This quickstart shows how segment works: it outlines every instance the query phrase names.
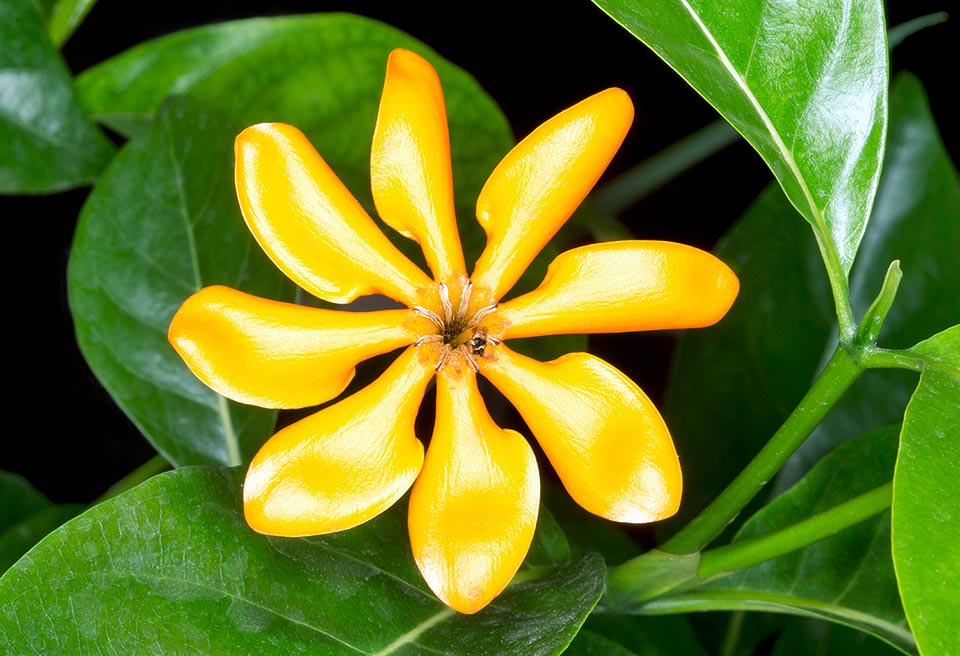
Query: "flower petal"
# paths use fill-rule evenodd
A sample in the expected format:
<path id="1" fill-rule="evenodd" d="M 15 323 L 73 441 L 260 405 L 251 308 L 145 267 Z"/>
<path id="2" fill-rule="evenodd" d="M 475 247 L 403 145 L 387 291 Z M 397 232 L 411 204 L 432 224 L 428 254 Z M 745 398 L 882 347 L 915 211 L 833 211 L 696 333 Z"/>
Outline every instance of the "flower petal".
<path id="1" fill-rule="evenodd" d="M 422 575 L 436 595 L 449 606 L 462 613 L 473 613 L 484 607 L 504 589 L 524 560 L 534 535 L 539 501 L 539 479 L 534 455 L 527 441 L 514 431 L 500 429 L 489 416 L 478 391 L 475 374 L 468 368 L 445 367 L 438 373 L 436 424 L 423 469 L 412 490 L 409 511 L 409 526 L 412 550 Z"/>
<path id="2" fill-rule="evenodd" d="M 372 192 L 377 210 L 384 222 L 421 245 L 436 280 L 453 280 L 465 275 L 466 271 L 457 229 L 454 205 L 449 136 L 443 93 L 438 76 L 430 64 L 420 56 L 408 50 L 397 49 L 390 54 L 371 153 Z"/>
<path id="3" fill-rule="evenodd" d="M 378 379 L 362 390 L 278 432 L 261 449 L 250 464 L 243 490 L 244 512 L 248 525 L 263 534 L 293 537 L 330 533 L 359 525 L 387 509 L 405 493 L 419 473 L 423 460 L 423 446 L 414 433 L 414 421 L 427 384 L 434 370 L 420 361 L 416 348 L 410 347 Z"/>
<path id="4" fill-rule="evenodd" d="M 505 339 L 552 334 L 614 332 L 702 327 L 718 322 L 731 306 L 739 290 L 739 281 L 729 267 L 711 254 L 688 245 L 659 241 L 625 241 L 590 245 L 564 252 L 551 263 L 543 283 L 535 290 L 501 305 L 497 313 L 506 324 Z"/>
<path id="5" fill-rule="evenodd" d="M 248 226 L 262 248 L 275 264 L 296 283 L 319 298 L 338 303 L 347 303 L 362 295 L 381 293 L 410 306 L 416 302 L 417 290 L 430 285 L 430 279 L 392 244 L 328 166 L 303 134 L 293 126 L 277 123 L 265 123 L 246 128 L 236 139 L 236 185 L 241 209 Z"/>
<path id="6" fill-rule="evenodd" d="M 591 96 L 547 121 L 511 150 L 490 176 L 478 199 L 477 216 L 487 234 L 487 243 L 471 277 L 475 285 L 488 289 L 497 300 L 510 289 L 543 247 L 575 210 L 606 168 L 624 138 L 633 118 L 633 107 L 628 95 L 620 89 L 612 88 Z"/>
<path id="7" fill-rule="evenodd" d="M 479 360 L 481 371 L 515 406 L 540 444 L 572 498 L 588 511 L 614 521 L 629 522 L 647 522 L 665 518 L 675 513 L 679 505 L 682 484 L 680 468 L 672 440 L 660 415 L 652 403 L 632 381 L 608 363 L 586 353 L 572 353 L 548 363 L 540 363 L 499 345 L 492 350 L 491 357 Z"/>
<path id="8" fill-rule="evenodd" d="M 418 335 L 404 325 L 410 311 L 351 312 L 319 309 L 263 299 L 223 286 L 212 286 L 203 289 L 186 300 L 174 316 L 167 335 L 171 343 L 194 374 L 218 393 L 239 402 L 270 408 L 301 408 L 325 402 L 339 395 L 353 378 L 357 363 L 412 343 Z"/>

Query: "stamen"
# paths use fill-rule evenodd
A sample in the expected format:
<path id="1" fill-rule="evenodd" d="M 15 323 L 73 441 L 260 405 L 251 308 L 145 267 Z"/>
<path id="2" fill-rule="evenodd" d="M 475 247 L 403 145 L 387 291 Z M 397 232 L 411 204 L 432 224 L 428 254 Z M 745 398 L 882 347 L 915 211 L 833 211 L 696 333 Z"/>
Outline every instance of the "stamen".
<path id="1" fill-rule="evenodd" d="M 425 343 L 443 341 L 444 337 L 440 334 L 430 334 L 419 337 L 416 341 L 414 345 L 418 347 Z"/>
<path id="2" fill-rule="evenodd" d="M 438 361 L 435 367 L 435 372 L 439 372 L 443 365 L 447 357 L 451 351 L 448 347 L 442 351 L 443 352 Z"/>
<path id="3" fill-rule="evenodd" d="M 417 314 L 426 318 L 436 325 L 439 329 L 443 330 L 445 326 L 443 319 L 441 317 L 431 310 L 422 306 L 417 305 L 412 307 L 412 311 Z"/>
<path id="4" fill-rule="evenodd" d="M 498 305 L 494 303 L 477 311 L 470 320 L 466 327 L 467 329 L 476 327 L 483 318 L 496 310 Z"/>
<path id="5" fill-rule="evenodd" d="M 451 323 L 453 316 L 453 311 L 452 304 L 449 297 L 449 291 L 445 283 L 441 282 L 439 285 L 439 294 L 444 313 L 445 324 Z"/>
<path id="6" fill-rule="evenodd" d="M 471 352 L 466 349 L 461 349 L 461 353 L 464 355 L 471 367 L 475 373 L 479 373 L 479 367 L 477 362 L 475 358 Z"/>
<path id="7" fill-rule="evenodd" d="M 466 284 L 463 289 L 461 296 L 457 313 L 457 320 L 462 321 L 466 316 L 470 300 L 472 289 L 472 282 L 468 279 Z"/>

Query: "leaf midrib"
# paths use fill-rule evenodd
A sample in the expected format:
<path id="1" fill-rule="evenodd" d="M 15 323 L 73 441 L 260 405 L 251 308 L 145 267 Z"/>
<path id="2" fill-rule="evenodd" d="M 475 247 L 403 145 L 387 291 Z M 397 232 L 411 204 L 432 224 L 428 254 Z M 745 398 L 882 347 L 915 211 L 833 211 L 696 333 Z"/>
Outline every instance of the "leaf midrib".
<path id="1" fill-rule="evenodd" d="M 781 135 L 743 77 L 735 67 L 713 34 L 687 0 L 679 0 L 697 26 L 714 49 L 721 63 L 741 90 L 768 132 L 781 158 L 787 166 L 800 188 L 817 227 L 826 237 L 830 236 L 824 214 L 815 201 L 805 178 L 799 169 L 792 152 L 786 145 Z M 829 247 L 835 250 L 835 245 L 829 240 Z"/>

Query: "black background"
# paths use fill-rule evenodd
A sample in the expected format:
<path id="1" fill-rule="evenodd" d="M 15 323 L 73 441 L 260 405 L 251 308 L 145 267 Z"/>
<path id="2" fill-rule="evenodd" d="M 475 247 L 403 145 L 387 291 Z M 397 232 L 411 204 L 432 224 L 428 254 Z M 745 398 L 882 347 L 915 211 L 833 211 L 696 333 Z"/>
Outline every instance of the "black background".
<path id="1" fill-rule="evenodd" d="M 608 173 L 616 174 L 716 119 L 716 113 L 651 52 L 587 0 L 546 3 L 494 2 L 472 3 L 169 1 L 158 3 L 100 0 L 63 50 L 68 66 L 77 73 L 142 41 L 183 29 L 235 18 L 320 11 L 349 11 L 375 18 L 406 31 L 473 75 L 501 106 L 519 138 L 563 108 L 605 87 L 620 86 L 629 92 L 637 108 L 634 127 Z M 66 296 L 66 266 L 76 218 L 89 190 L 83 189 L 51 196 L 0 198 L 0 224 L 6 232 L 2 271 L 6 356 L 4 393 L 7 435 L 0 453 L 0 468 L 20 473 L 55 501 L 90 501 L 154 452 L 111 400 L 84 363 L 76 344 Z M 740 142 L 670 184 L 631 210 L 624 218 L 637 237 L 681 241 L 709 249 L 772 177 L 753 149 Z M 959 102 L 952 96 L 957 79 L 956 31 L 948 23 L 908 38 L 892 55 L 892 70 L 912 70 L 923 80 L 944 139 L 957 162 Z M 661 398 L 673 337 L 665 333 L 592 338 L 591 350 L 617 363 L 658 402 Z M 954 8 L 953 3 L 894 0 L 888 3 L 888 24 L 894 25 L 919 15 Z"/>

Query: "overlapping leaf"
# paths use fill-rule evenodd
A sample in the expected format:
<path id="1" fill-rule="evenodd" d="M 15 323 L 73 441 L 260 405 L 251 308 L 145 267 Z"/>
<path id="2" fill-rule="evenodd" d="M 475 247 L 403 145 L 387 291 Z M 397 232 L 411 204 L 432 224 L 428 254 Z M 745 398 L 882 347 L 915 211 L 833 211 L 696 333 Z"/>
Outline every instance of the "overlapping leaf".
<path id="1" fill-rule="evenodd" d="M 40 15 L 31 0 L 1 0 L 0 5 L 0 104 L 0 193 L 49 193 L 83 185 L 94 181 L 114 153 L 113 147 L 97 127 L 88 121 L 77 102 L 68 70 L 50 41 Z"/>
<path id="2" fill-rule="evenodd" d="M 657 53 L 727 119 L 753 145 L 769 165 L 792 203 L 813 227 L 821 243 L 826 264 L 842 275 L 849 272 L 866 226 L 878 182 L 886 127 L 887 55 L 882 3 L 878 0 L 836 0 L 808 3 L 776 3 L 754 0 L 730 4 L 698 0 L 595 0 L 596 4 Z"/>
<path id="3" fill-rule="evenodd" d="M 422 582 L 407 545 L 405 508 L 397 508 L 356 529 L 318 538 L 302 539 L 268 538 L 254 533 L 245 525 L 240 508 L 241 471 L 210 468 L 184 468 L 155 478 L 124 495 L 96 507 L 51 535 L 0 580 L 0 651 L 7 653 L 177 653 L 285 655 L 295 653 L 407 655 L 419 654 L 524 655 L 561 653 L 601 595 L 604 569 L 602 559 L 589 555 L 566 567 L 527 573 L 484 610 L 473 616 L 460 616 L 437 601 Z"/>
<path id="4" fill-rule="evenodd" d="M 682 335 L 675 353 L 664 411 L 676 439 L 687 482 L 681 519 L 702 508 L 755 454 L 800 400 L 818 369 L 835 347 L 836 333 L 830 291 L 814 241 L 799 222 L 788 220 L 793 210 L 776 187 L 768 188 L 720 243 L 715 253 L 738 273 L 742 290 L 730 313 L 715 327 Z M 898 298 L 881 333 L 881 344 L 902 348 L 960 321 L 960 309 L 952 282 L 960 278 L 960 260 L 955 256 L 960 237 L 960 183 L 941 143 L 920 84 L 912 75 L 898 77 L 891 96 L 891 128 L 884 171 L 871 222 L 851 277 L 853 307 L 858 314 L 864 312 L 878 291 L 890 260 L 900 259 L 904 275 Z M 851 436 L 898 420 L 915 382 L 914 374 L 897 371 L 870 371 L 861 378 L 788 465 L 780 490 L 797 481 L 823 454 Z"/>
<path id="5" fill-rule="evenodd" d="M 68 271 L 69 295 L 79 346 L 94 373 L 124 411 L 165 458 L 175 464 L 237 464 L 249 458 L 272 431 L 277 413 L 232 403 L 208 389 L 186 367 L 167 342 L 167 331 L 172 314 L 190 294 L 209 284 L 225 284 L 273 299 L 292 299 L 293 287 L 261 252 L 241 219 L 233 187 L 233 139 L 237 129 L 229 121 L 194 102 L 178 100 L 163 109 L 154 126 L 125 147 L 89 196 L 77 228 Z"/>
<path id="6" fill-rule="evenodd" d="M 186 94 L 220 109 L 244 126 L 265 121 L 282 121 L 299 127 L 311 140 L 327 162 L 369 212 L 375 213 L 370 189 L 370 148 L 388 54 L 400 46 L 423 54 L 434 65 L 442 81 L 449 121 L 458 222 L 468 267 L 477 259 L 486 239 L 475 218 L 475 201 L 485 180 L 514 142 L 510 128 L 500 109 L 473 78 L 403 32 L 373 20 L 346 14 L 322 14 L 236 21 L 180 32 L 136 47 L 85 72 L 78 80 L 78 93 L 85 108 L 99 120 L 129 135 L 147 126 L 168 94 Z M 586 348 L 586 337 L 574 334 L 514 343 L 518 350 L 543 360 Z M 536 287 L 557 251 L 548 246 L 514 290 L 514 294 Z M 414 243 L 388 230 L 388 234 L 410 258 L 424 266 L 422 255 Z"/>
<path id="7" fill-rule="evenodd" d="M 960 653 L 960 607 L 956 602 L 960 581 L 960 326 L 955 326 L 917 345 L 914 349 L 928 358 L 918 385 L 906 409 L 894 481 L 893 528 L 893 555 L 906 613 L 924 656 Z"/>

